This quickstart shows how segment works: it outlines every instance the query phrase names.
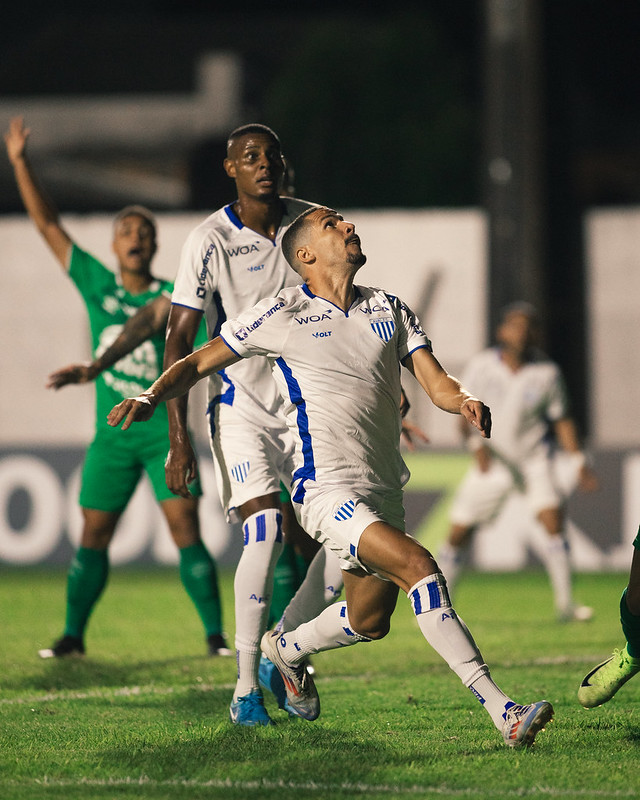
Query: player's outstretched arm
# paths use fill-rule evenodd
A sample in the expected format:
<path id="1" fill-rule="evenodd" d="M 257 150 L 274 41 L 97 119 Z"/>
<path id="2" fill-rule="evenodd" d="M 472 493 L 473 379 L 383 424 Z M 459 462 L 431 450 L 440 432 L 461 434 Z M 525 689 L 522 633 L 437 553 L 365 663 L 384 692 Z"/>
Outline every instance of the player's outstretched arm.
<path id="1" fill-rule="evenodd" d="M 458 380 L 446 372 L 430 351 L 426 348 L 420 348 L 407 357 L 403 363 L 416 378 L 435 405 L 445 411 L 462 415 L 468 422 L 479 431 L 484 438 L 489 438 L 491 431 L 491 418 L 490 409 L 464 389 Z"/>
<path id="2" fill-rule="evenodd" d="M 39 185 L 27 156 L 27 141 L 31 130 L 24 127 L 23 117 L 16 117 L 11 119 L 9 128 L 4 137 L 8 156 L 14 171 L 15 180 L 26 210 L 57 259 L 66 271 L 69 267 L 69 254 L 72 243 L 71 239 L 60 223 L 57 209 Z"/>
<path id="3" fill-rule="evenodd" d="M 170 306 L 170 299 L 161 295 L 155 298 L 137 311 L 135 315 L 128 319 L 119 335 L 110 346 L 95 360 L 87 364 L 76 364 L 65 367 L 50 374 L 46 386 L 48 388 L 58 389 L 71 384 L 83 384 L 94 380 L 103 371 L 114 364 L 152 336 L 165 329 Z"/>
<path id="4" fill-rule="evenodd" d="M 127 398 L 112 409 L 107 418 L 108 424 L 115 428 L 122 423 L 122 429 L 126 430 L 135 421 L 145 421 L 151 418 L 155 409 L 159 403 L 180 396 L 186 392 L 201 379 L 240 360 L 239 356 L 232 351 L 221 338 L 217 337 L 183 359 L 175 363 L 158 378 L 151 387 L 136 398 Z"/>

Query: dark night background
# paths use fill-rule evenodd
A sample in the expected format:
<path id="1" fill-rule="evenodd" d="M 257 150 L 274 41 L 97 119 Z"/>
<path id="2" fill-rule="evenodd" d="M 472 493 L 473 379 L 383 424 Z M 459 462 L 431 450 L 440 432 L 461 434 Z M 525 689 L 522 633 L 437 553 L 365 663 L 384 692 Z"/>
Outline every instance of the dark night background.
<path id="1" fill-rule="evenodd" d="M 491 206 L 484 177 L 486 48 L 484 36 L 485 4 L 479 0 L 425 0 L 421 2 L 357 3 L 244 2 L 237 7 L 223 3 L 139 0 L 135 3 L 113 2 L 95 8 L 83 1 L 46 5 L 28 0 L 5 9 L 0 34 L 0 101 L 31 96 L 193 92 L 195 59 L 202 53 L 228 49 L 242 54 L 244 74 L 242 91 L 243 121 L 261 121 L 277 129 L 295 169 L 297 195 L 343 208 Z M 594 206 L 640 204 L 640 71 L 637 66 L 640 37 L 640 4 L 631 0 L 542 0 L 537 4 L 540 95 L 535 124 L 540 134 L 541 227 L 544 231 L 541 266 L 548 348 L 565 369 L 578 416 L 585 418 L 579 399 L 587 393 L 582 222 L 584 212 Z M 175 153 L 133 153 L 141 161 L 165 161 L 188 173 L 191 209 L 209 209 L 228 200 L 229 185 L 219 182 L 222 141 L 202 141 L 176 163 Z M 64 211 L 114 210 L 99 194 L 52 192 Z M 22 211 L 6 162 L 0 168 L 0 213 Z"/>

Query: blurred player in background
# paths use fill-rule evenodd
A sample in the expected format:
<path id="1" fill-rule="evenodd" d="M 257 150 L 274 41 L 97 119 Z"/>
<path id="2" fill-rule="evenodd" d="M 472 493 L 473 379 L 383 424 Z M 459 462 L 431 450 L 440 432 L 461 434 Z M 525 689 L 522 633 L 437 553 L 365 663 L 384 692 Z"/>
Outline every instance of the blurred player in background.
<path id="1" fill-rule="evenodd" d="M 60 222 L 58 212 L 37 182 L 26 153 L 29 130 L 24 127 L 22 118 L 14 118 L 5 137 L 7 153 L 27 212 L 54 255 L 81 293 L 89 318 L 95 362 L 91 366 L 67 368 L 51 375 L 49 385 L 55 389 L 67 384 L 96 378 L 96 424 L 94 438 L 86 453 L 79 501 L 82 509 L 83 523 L 81 540 L 68 572 L 66 621 L 63 635 L 51 648 L 39 651 L 43 659 L 85 653 L 84 635 L 90 615 L 106 585 L 109 571 L 108 549 L 118 523 L 144 471 L 148 476 L 179 552 L 181 579 L 202 620 L 210 655 L 230 655 L 222 631 L 222 618 L 215 563 L 201 540 L 198 516 L 199 483 L 192 484 L 191 492 L 175 498 L 165 483 L 164 464 L 168 447 L 168 415 L 162 412 L 152 426 L 128 438 L 114 436 L 105 418 L 115 399 L 125 397 L 161 371 L 165 339 L 162 331 L 125 359 L 101 361 L 100 357 L 136 310 L 173 288 L 169 282 L 155 278 L 150 269 L 157 248 L 155 220 L 149 211 L 139 206 L 127 206 L 115 217 L 112 246 L 118 263 L 117 275 L 73 242 Z"/>
<path id="2" fill-rule="evenodd" d="M 485 439 L 491 434 L 491 411 L 450 376 L 433 356 L 431 344 L 412 311 L 396 297 L 378 289 L 354 285 L 355 275 L 366 260 L 354 225 L 329 208 L 310 208 L 291 225 L 281 241 L 286 258 L 306 283 L 284 289 L 222 325 L 220 335 L 169 369 L 143 395 L 125 400 L 110 413 L 110 424 L 128 428 L 135 419 L 149 420 L 160 401 L 179 396 L 208 374 L 253 360 L 251 356 L 267 357 L 284 406 L 288 426 L 295 443 L 295 469 L 291 496 L 302 526 L 337 555 L 342 566 L 347 601 L 330 604 L 319 616 L 287 633 L 265 632 L 261 648 L 282 674 L 291 711 L 307 720 L 317 719 L 321 704 L 312 678 L 304 668 L 304 659 L 312 654 L 382 638 L 387 635 L 400 588 L 410 599 L 421 633 L 482 704 L 508 746 L 528 746 L 554 714 L 548 701 L 518 706 L 495 684 L 470 633 L 451 606 L 444 577 L 430 554 L 417 540 L 405 533 L 403 488 L 409 476 L 400 452 L 401 412 L 400 365 L 410 370 L 437 408 L 460 415 Z"/>
<path id="3" fill-rule="evenodd" d="M 615 649 L 611 657 L 591 670 L 584 678 L 578 691 L 578 701 L 586 708 L 592 708 L 608 702 L 625 683 L 640 671 L 640 528 L 633 543 L 634 548 L 628 584 L 623 592 L 620 602 L 620 617 L 622 629 L 627 643 L 623 649 Z"/>
<path id="4" fill-rule="evenodd" d="M 538 321 L 536 310 L 528 303 L 518 302 L 505 308 L 496 332 L 497 346 L 484 350 L 472 359 L 463 374 L 462 380 L 469 389 L 485 399 L 492 409 L 494 424 L 491 442 L 487 442 L 467 429 L 463 431 L 475 460 L 453 500 L 448 540 L 439 550 L 439 560 L 452 593 L 456 584 L 472 537 L 478 527 L 494 518 L 512 493 L 520 492 L 545 534 L 546 548 L 540 555 L 550 578 L 556 611 L 560 621 L 584 621 L 592 617 L 591 607 L 574 605 L 571 586 L 571 569 L 563 506 L 564 498 L 554 475 L 555 440 L 571 458 L 578 477 L 578 486 L 585 491 L 597 489 L 597 478 L 587 463 L 579 442 L 575 423 L 569 414 L 566 391 L 559 367 L 537 349 Z"/>

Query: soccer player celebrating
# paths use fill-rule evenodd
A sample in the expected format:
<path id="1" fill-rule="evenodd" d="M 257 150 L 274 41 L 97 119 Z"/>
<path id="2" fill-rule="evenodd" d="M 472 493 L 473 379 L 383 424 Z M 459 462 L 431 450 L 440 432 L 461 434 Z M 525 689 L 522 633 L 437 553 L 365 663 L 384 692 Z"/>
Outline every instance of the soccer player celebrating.
<path id="1" fill-rule="evenodd" d="M 157 248 L 155 220 L 149 211 L 139 206 L 128 206 L 115 217 L 112 247 L 118 262 L 118 276 L 80 247 L 70 237 L 60 222 L 57 210 L 38 185 L 26 153 L 28 133 L 21 118 L 14 118 L 5 137 L 7 152 L 25 208 L 58 262 L 80 291 L 89 316 L 95 361 L 90 369 L 70 367 L 50 375 L 50 386 L 55 388 L 96 377 L 96 433 L 86 455 L 79 498 L 83 517 L 82 536 L 68 574 L 65 634 L 50 648 L 39 651 L 43 659 L 85 653 L 84 634 L 91 613 L 106 586 L 109 570 L 108 548 L 118 523 L 144 471 L 148 475 L 180 555 L 180 576 L 203 621 L 210 655 L 230 655 L 223 634 L 215 563 L 201 540 L 198 515 L 199 484 L 192 484 L 192 492 L 179 498 L 173 495 L 165 483 L 164 462 L 167 454 L 168 416 L 163 411 L 151 427 L 126 441 L 114 436 L 104 417 L 117 398 L 126 397 L 133 388 L 161 370 L 164 346 L 163 329 L 130 358 L 100 361 L 102 355 L 135 312 L 172 288 L 169 282 L 157 279 L 151 272 L 151 264 Z"/>
<path id="2" fill-rule="evenodd" d="M 305 284 L 286 289 L 222 324 L 221 335 L 171 367 L 145 393 L 121 402 L 109 415 L 109 424 L 129 428 L 133 421 L 150 419 L 159 402 L 183 394 L 202 377 L 255 355 L 267 357 L 284 403 L 285 416 L 296 445 L 291 499 L 304 529 L 340 556 L 347 602 L 333 603 L 315 618 L 285 634 L 266 632 L 260 646 L 283 675 L 290 710 L 307 719 L 316 719 L 321 709 L 313 679 L 301 665 L 310 654 L 385 637 L 400 588 L 408 595 L 422 634 L 484 706 L 508 746 L 531 745 L 554 711 L 546 700 L 527 705 L 516 705 L 493 681 L 472 636 L 450 604 L 445 580 L 430 552 L 405 532 L 402 489 L 409 475 L 400 453 L 400 363 L 414 375 L 436 407 L 461 415 L 486 439 L 491 435 L 491 411 L 440 366 L 416 317 L 399 299 L 381 290 L 354 285 L 355 274 L 366 261 L 354 226 L 328 207 L 307 210 L 290 226 L 281 243 L 286 257 Z"/>

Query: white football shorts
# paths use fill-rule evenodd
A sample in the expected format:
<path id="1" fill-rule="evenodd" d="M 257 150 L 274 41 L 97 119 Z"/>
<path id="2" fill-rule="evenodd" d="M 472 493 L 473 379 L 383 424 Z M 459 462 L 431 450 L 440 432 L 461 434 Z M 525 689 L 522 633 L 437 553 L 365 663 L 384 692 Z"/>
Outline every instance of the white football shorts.
<path id="1" fill-rule="evenodd" d="M 368 489 L 359 490 L 355 489 L 335 488 L 324 490 L 312 487 L 307 490 L 302 504 L 294 502 L 293 504 L 301 524 L 307 533 L 337 555 L 343 570 L 360 568 L 367 572 L 375 574 L 361 563 L 358 557 L 358 547 L 360 536 L 369 525 L 375 522 L 384 522 L 404 532 L 405 528 L 405 516 L 402 490 L 375 492 Z"/>
<path id="2" fill-rule="evenodd" d="M 532 513 L 537 516 L 542 510 L 559 507 L 565 499 L 555 477 L 552 459 L 544 455 L 537 455 L 530 458 L 517 470 L 494 458 L 489 469 L 482 473 L 475 464 L 469 470 L 454 496 L 450 514 L 450 521 L 455 525 L 474 526 L 489 522 L 497 515 L 510 494 L 515 491 L 520 492 Z"/>
<path id="3" fill-rule="evenodd" d="M 283 418 L 268 414 L 254 404 L 249 415 L 232 406 L 218 403 L 209 415 L 209 436 L 215 469 L 218 492 L 225 513 L 230 520 L 238 518 L 235 509 L 250 500 L 260 496 L 280 491 L 282 482 L 289 490 L 294 466 L 293 460 L 294 448 L 293 439 Z"/>

